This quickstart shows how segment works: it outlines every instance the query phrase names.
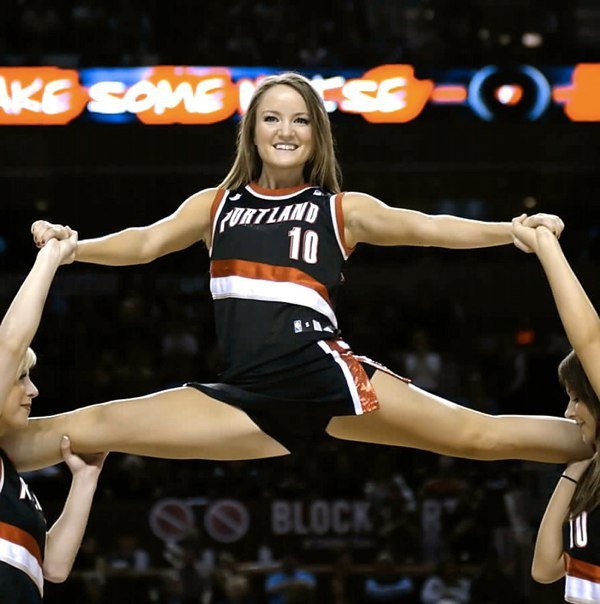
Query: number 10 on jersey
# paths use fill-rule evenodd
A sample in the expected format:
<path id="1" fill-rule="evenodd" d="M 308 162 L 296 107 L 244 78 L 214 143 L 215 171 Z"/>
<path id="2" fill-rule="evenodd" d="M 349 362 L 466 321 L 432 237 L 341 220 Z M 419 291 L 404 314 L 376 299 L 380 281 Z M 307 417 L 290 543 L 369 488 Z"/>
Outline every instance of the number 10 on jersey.
<path id="1" fill-rule="evenodd" d="M 288 233 L 290 240 L 290 251 L 289 255 L 292 260 L 300 260 L 300 253 L 304 262 L 311 264 L 316 264 L 318 260 L 318 248 L 319 238 L 318 233 L 312 230 L 306 230 L 303 232 L 301 227 L 293 227 Z"/>

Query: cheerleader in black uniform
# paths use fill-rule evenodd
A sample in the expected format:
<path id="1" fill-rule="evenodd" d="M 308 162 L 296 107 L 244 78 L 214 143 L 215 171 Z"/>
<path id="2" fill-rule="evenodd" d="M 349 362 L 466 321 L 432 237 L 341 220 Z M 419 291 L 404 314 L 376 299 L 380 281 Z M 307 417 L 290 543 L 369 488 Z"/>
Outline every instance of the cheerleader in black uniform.
<path id="1" fill-rule="evenodd" d="M 539 529 L 532 568 L 533 579 L 548 584 L 566 576 L 565 597 L 567 602 L 582 604 L 600 603 L 600 466 L 597 452 L 591 458 L 569 463 L 560 478 L 548 505 Z M 559 365 L 559 378 L 569 397 L 565 417 L 574 422 L 580 430 L 584 441 L 598 451 L 600 446 L 600 402 L 598 396 L 600 392 L 600 321 L 598 315 L 566 259 L 556 238 L 546 228 L 530 229 L 523 227 L 515 220 L 515 231 L 519 241 L 538 255 L 548 279 L 564 326 L 573 350 Z"/>
<path id="2" fill-rule="evenodd" d="M 141 398 L 113 402 L 30 422 L 27 435 L 4 442 L 21 468 L 30 468 L 58 461 L 57 436 L 68 432 L 76 452 L 112 450 L 166 458 L 246 459 L 285 455 L 306 439 L 325 432 L 336 438 L 424 449 L 448 455 L 487 460 L 517 458 L 554 462 L 585 458 L 591 454 L 573 422 L 551 417 L 491 416 L 462 407 L 418 389 L 377 364 L 354 355 L 342 339 L 333 304 L 343 263 L 358 244 L 439 246 L 449 248 L 475 248 L 513 243 L 513 229 L 511 223 L 490 223 L 392 208 L 365 193 L 341 193 L 329 119 L 321 100 L 305 77 L 289 73 L 266 78 L 257 88 L 239 130 L 237 154 L 233 167 L 218 188 L 204 190 L 188 198 L 173 215 L 151 225 L 80 242 L 74 254 L 75 260 L 107 265 L 140 265 L 203 240 L 211 256 L 211 291 L 214 299 L 218 339 L 228 367 L 218 384 L 194 383 Z M 35 242 L 41 246 L 67 235 L 66 228 L 40 220 L 31 227 Z M 545 225 L 558 236 L 564 226 L 556 216 L 538 215 L 525 219 L 526 226 Z M 34 435 L 36 447 L 26 445 Z"/>
<path id="3" fill-rule="evenodd" d="M 56 444 L 73 475 L 71 488 L 61 516 L 48 531 L 40 503 L 23 479 L 19 476 L 9 455 L 0 448 L 0 602 L 14 604 L 34 604 L 42 601 L 44 579 L 54 582 L 64 581 L 69 574 L 84 532 L 97 482 L 105 456 L 101 454 L 89 455 L 80 457 L 72 453 L 68 437 L 60 435 Z M 35 353 L 28 347 L 37 329 L 45 300 L 53 277 L 60 264 L 71 255 L 76 243 L 76 235 L 71 232 L 68 238 L 44 247 L 38 254 L 35 264 L 19 291 L 0 326 L 0 446 L 4 439 L 27 428 L 33 399 L 39 394 L 30 377 L 30 371 L 35 363 Z"/>

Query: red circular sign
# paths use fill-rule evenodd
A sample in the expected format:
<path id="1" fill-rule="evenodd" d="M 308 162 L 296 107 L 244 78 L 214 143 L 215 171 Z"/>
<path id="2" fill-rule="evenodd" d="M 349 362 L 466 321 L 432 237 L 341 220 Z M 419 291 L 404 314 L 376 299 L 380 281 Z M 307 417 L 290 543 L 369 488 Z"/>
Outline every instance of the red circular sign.
<path id="1" fill-rule="evenodd" d="M 194 531 L 195 527 L 195 517 L 189 505 L 178 499 L 162 499 L 155 504 L 151 510 L 149 520 L 150 526 L 154 534 L 159 538 L 165 541 L 178 541 L 186 537 Z"/>
<path id="2" fill-rule="evenodd" d="M 224 543 L 232 543 L 242 538 L 248 531 L 250 524 L 250 516 L 245 506 L 237 500 L 229 499 L 225 499 L 216 501 L 208 507 L 204 517 L 204 522 L 205 528 L 210 537 L 219 542 Z"/>

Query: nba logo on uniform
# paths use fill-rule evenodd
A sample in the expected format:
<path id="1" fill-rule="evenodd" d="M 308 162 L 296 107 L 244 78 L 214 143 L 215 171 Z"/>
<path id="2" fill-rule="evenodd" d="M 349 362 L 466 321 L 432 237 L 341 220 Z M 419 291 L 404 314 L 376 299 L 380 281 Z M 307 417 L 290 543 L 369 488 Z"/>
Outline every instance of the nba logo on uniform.
<path id="1" fill-rule="evenodd" d="M 294 323 L 294 329 L 295 333 L 303 332 L 302 331 L 302 321 L 300 320 L 295 320 Z"/>

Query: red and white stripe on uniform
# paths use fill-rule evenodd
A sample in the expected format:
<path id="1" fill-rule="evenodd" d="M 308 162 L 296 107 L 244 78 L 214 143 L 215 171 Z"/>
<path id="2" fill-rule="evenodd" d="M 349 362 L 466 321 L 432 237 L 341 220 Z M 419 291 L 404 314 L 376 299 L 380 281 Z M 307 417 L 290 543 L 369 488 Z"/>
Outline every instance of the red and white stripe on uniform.
<path id="1" fill-rule="evenodd" d="M 26 573 L 36 585 L 41 595 L 43 596 L 43 580 L 42 557 L 39 545 L 33 536 L 19 528 L 8 523 L 0 522 L 0 560 Z M 5 480 L 5 469 L 3 460 L 0 456 L 0 492 L 2 492 Z"/>
<path id="2" fill-rule="evenodd" d="M 306 273 L 298 269 L 242 260 L 213 260 L 211 264 L 211 279 L 210 286 L 213 299 L 238 298 L 253 300 L 289 303 L 308 307 L 327 317 L 335 328 L 337 325 L 337 319 L 333 310 L 326 287 Z"/>
<path id="3" fill-rule="evenodd" d="M 600 569 L 597 565 L 585 562 L 572 557 L 566 554 L 566 575 L 565 600 L 570 603 L 581 604 L 598 604 L 600 601 Z"/>
<path id="4" fill-rule="evenodd" d="M 37 586 L 42 596 L 43 594 L 43 581 L 42 558 L 38 543 L 30 534 L 12 525 L 6 523 L 0 522 L 0 560 L 26 573 Z"/>
<path id="5" fill-rule="evenodd" d="M 355 413 L 358 415 L 378 409 L 379 403 L 374 389 L 366 373 L 358 360 L 353 354 L 347 344 L 342 339 L 335 339 L 331 340 L 322 340 L 317 343 L 326 353 L 331 355 L 340 367 L 345 378 L 354 406 Z"/>

